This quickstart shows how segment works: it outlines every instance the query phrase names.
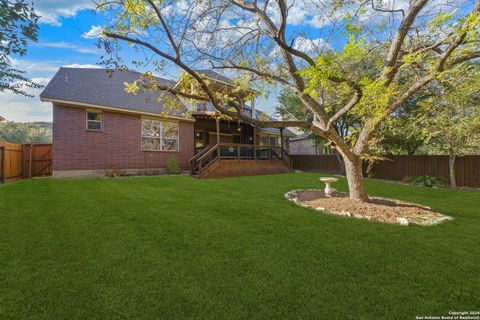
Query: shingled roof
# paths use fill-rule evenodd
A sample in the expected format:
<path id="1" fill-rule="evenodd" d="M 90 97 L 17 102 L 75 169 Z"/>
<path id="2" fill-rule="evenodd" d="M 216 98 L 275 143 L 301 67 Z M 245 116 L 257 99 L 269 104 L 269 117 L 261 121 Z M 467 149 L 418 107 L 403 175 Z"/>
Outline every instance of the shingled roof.
<path id="1" fill-rule="evenodd" d="M 61 67 L 40 95 L 41 101 L 61 101 L 65 102 L 92 105 L 100 107 L 107 107 L 142 113 L 157 114 L 186 118 L 186 108 L 178 98 L 168 92 L 153 92 L 134 94 L 129 93 L 125 91 L 125 83 L 130 83 L 139 79 L 141 73 L 134 71 L 112 70 L 88 68 L 69 68 Z M 181 108 L 168 108 L 168 110 L 164 110 L 164 105 L 167 98 L 180 104 Z M 176 83 L 166 79 L 156 78 L 157 83 L 174 87 Z"/>
<path id="2" fill-rule="evenodd" d="M 232 85 L 233 83 L 231 79 L 220 74 L 216 72 L 209 70 L 196 70 L 197 73 L 203 77 L 208 78 L 212 80 L 219 81 L 229 85 Z"/>

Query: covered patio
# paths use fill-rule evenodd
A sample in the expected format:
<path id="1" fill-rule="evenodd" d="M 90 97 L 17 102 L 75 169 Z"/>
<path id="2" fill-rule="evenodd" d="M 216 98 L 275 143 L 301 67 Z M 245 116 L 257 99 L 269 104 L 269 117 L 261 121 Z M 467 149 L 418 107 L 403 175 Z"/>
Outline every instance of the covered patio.
<path id="1" fill-rule="evenodd" d="M 261 174 L 286 172 L 290 172 L 290 160 L 285 148 L 285 141 L 294 134 L 285 129 L 261 129 L 240 121 L 220 119 L 213 114 L 202 113 L 193 114 L 196 120 L 195 125 L 195 156 L 191 159 L 192 169 L 192 174 L 197 174 L 202 177 L 212 175 L 212 171 L 218 171 L 219 167 L 229 167 L 228 172 L 224 172 L 222 176 Z"/>

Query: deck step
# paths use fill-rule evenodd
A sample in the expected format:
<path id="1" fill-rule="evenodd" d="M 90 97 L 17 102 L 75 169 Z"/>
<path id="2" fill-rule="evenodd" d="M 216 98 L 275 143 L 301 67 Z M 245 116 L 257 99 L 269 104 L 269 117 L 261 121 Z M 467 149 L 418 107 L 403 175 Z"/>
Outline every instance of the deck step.
<path id="1" fill-rule="evenodd" d="M 283 160 L 219 160 L 211 164 L 211 165 L 199 175 L 199 178 L 215 178 L 228 177 L 243 176 L 264 175 L 271 174 L 290 173 L 294 170 Z"/>

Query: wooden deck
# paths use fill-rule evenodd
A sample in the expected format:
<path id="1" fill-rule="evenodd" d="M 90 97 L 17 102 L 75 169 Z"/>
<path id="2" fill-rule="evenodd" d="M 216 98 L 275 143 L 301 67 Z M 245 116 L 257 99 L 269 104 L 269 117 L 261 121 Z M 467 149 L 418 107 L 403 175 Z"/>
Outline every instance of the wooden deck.
<path id="1" fill-rule="evenodd" d="M 216 163 L 204 170 L 200 176 L 202 178 L 215 178 L 232 177 L 243 176 L 264 175 L 273 174 L 290 173 L 293 171 L 284 160 L 218 160 Z"/>
<path id="2" fill-rule="evenodd" d="M 280 147 L 271 147 L 242 144 L 221 143 L 213 146 L 209 146 L 202 150 L 190 160 L 192 165 L 192 174 L 202 178 L 216 178 L 255 175 L 260 175 L 286 173 L 292 172 L 291 162 L 288 153 Z"/>

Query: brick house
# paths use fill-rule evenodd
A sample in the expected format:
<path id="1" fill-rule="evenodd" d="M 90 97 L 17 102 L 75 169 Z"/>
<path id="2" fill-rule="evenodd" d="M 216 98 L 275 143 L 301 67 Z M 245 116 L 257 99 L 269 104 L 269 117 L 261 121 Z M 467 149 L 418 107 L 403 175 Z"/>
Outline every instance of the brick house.
<path id="1" fill-rule="evenodd" d="M 165 172 L 168 160 L 176 156 L 182 169 L 204 177 L 228 176 L 286 172 L 291 171 L 284 146 L 285 140 L 295 135 L 286 129 L 259 129 L 232 119 L 219 119 L 210 104 L 185 102 L 166 91 L 133 94 L 125 92 L 125 85 L 139 79 L 140 74 L 133 71 L 73 68 L 61 68 L 40 95 L 41 101 L 53 103 L 53 177 L 104 176 L 109 170 L 121 170 L 129 174 L 156 174 Z M 220 87 L 230 88 L 229 79 L 210 71 L 202 71 L 202 75 Z M 255 117 L 259 112 L 255 109 L 253 99 L 244 105 L 243 111 Z M 156 83 L 173 87 L 178 83 L 166 79 L 155 78 Z"/>

